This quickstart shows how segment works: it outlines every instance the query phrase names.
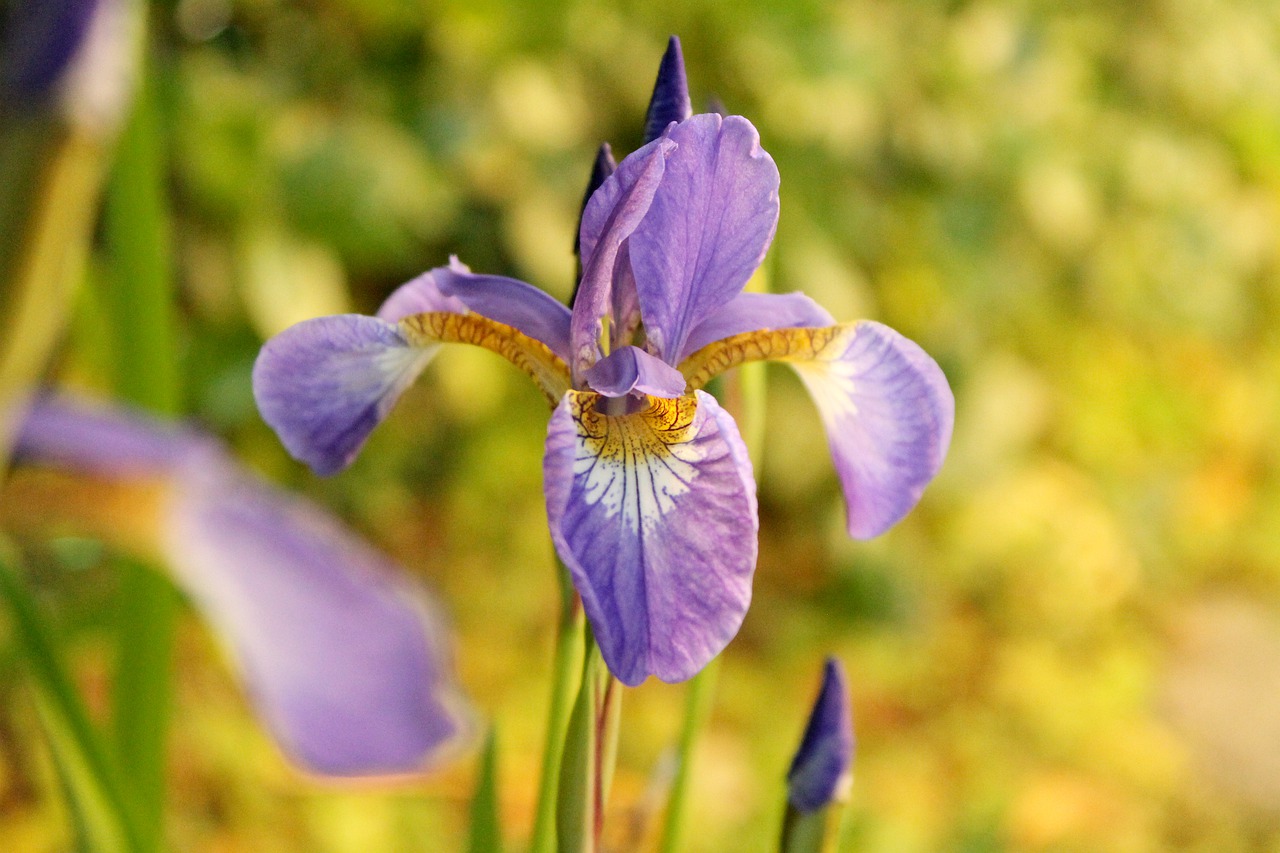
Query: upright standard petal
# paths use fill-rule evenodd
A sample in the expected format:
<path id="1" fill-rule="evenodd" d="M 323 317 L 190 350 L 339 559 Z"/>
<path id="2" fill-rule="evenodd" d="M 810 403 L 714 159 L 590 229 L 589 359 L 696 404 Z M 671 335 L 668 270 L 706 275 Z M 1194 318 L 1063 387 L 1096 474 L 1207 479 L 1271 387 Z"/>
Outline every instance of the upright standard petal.
<path id="1" fill-rule="evenodd" d="M 643 141 L 647 143 L 659 137 L 672 122 L 680 122 L 692 116 L 692 110 L 684 61 L 679 37 L 672 35 L 662 59 L 646 116 Z"/>
<path id="2" fill-rule="evenodd" d="M 918 345 L 880 323 L 866 321 L 823 328 L 785 328 L 742 333 L 704 346 L 679 364 L 690 389 L 697 389 L 722 371 L 749 361 L 774 360 L 787 362 L 797 370 L 819 409 L 846 499 L 850 536 L 867 539 L 886 531 L 917 503 L 925 486 L 938 473 L 949 446 L 954 418 L 954 397 L 940 368 Z"/>
<path id="3" fill-rule="evenodd" d="M 259 355 L 253 370 L 254 393 L 261 414 L 293 456 L 323 475 L 337 473 L 353 461 L 374 427 L 381 422 L 406 388 L 417 378 L 437 348 L 410 345 L 398 326 L 377 318 L 358 315 L 341 315 L 314 319 L 293 326 L 266 342 Z"/>
<path id="4" fill-rule="evenodd" d="M 581 241 L 582 221 L 587 205 L 594 194 L 603 184 L 606 179 L 616 171 L 617 163 L 613 156 L 611 146 L 606 141 L 598 149 L 581 203 L 578 225 L 574 233 L 573 253 L 578 260 L 574 296 L 576 297 L 577 287 L 580 283 L 583 273 L 581 253 Z M 575 300 L 571 299 L 570 304 Z"/>
<path id="5" fill-rule="evenodd" d="M 708 663 L 735 635 L 748 607 L 756 558 L 758 522 L 754 482 L 747 453 L 732 419 L 704 392 L 671 400 L 649 397 L 637 413 L 613 416 L 601 413 L 598 393 L 570 391 L 552 416 L 544 462 L 544 481 L 550 526 L 556 548 L 571 573 L 607 665 L 623 683 L 636 686 L 652 674 L 667 682 L 686 680 Z"/>
<path id="6" fill-rule="evenodd" d="M 667 139 L 658 139 L 628 156 L 592 196 L 583 214 L 580 231 L 580 248 L 584 271 L 573 305 L 570 331 L 571 347 L 569 366 L 576 374 L 590 367 L 600 355 L 599 343 L 605 317 L 609 314 L 614 303 L 613 285 L 618 257 L 624 243 L 644 217 L 662 180 L 666 158 L 676 146 Z"/>
<path id="7" fill-rule="evenodd" d="M 237 471 L 207 468 L 185 471 L 173 504 L 167 551 L 176 577 L 227 646 L 243 675 L 253 703 L 286 753 L 311 773 L 344 777 L 411 773 L 422 770 L 464 730 L 461 702 L 453 686 L 440 617 L 396 577 L 388 562 L 317 509 L 290 498 Z"/>
<path id="8" fill-rule="evenodd" d="M 664 360 L 674 364 L 692 330 L 706 317 L 738 295 L 762 260 L 774 234 L 779 213 L 779 174 L 771 157 L 760 148 L 757 130 L 742 117 L 699 114 L 677 125 L 662 137 L 677 146 L 667 159 L 664 174 L 646 214 L 629 241 L 630 260 L 648 339 Z"/>
<path id="9" fill-rule="evenodd" d="M 800 745 L 787 775 L 788 799 L 792 806 L 801 811 L 810 812 L 822 808 L 844 794 L 852 779 L 851 770 L 855 744 L 848 687 L 844 669 L 837 659 L 829 657 L 825 663 L 823 680 Z"/>

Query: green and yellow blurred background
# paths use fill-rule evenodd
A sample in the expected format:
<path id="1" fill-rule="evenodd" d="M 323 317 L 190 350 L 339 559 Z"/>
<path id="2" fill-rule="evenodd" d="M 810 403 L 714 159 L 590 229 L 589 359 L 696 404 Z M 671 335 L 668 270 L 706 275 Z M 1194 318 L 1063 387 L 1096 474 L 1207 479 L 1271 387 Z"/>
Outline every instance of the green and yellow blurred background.
<path id="1" fill-rule="evenodd" d="M 851 542 L 818 418 L 792 374 L 771 371 L 760 483 L 762 544 L 753 608 L 724 657 L 711 723 L 696 756 L 689 851 L 767 851 L 775 845 L 786 772 L 827 652 L 844 660 L 852 683 L 859 748 L 843 850 L 861 853 L 1076 851 L 1280 851 L 1280 13 L 1266 0 L 1144 0 L 1132 3 L 542 0 L 183 0 L 151 4 L 147 82 L 155 104 L 174 272 L 179 286 L 180 409 L 226 437 L 252 468 L 329 506 L 438 592 L 455 624 L 458 676 L 499 736 L 501 813 L 517 847 L 532 818 L 558 598 L 540 485 L 546 406 L 524 377 L 488 352 L 446 349 L 347 473 L 321 481 L 290 460 L 253 408 L 249 371 L 261 341 L 301 318 L 374 307 L 397 285 L 455 253 L 475 270 L 524 278 L 565 299 L 573 286 L 572 234 L 595 147 L 636 148 L 655 70 L 669 33 L 681 35 L 696 107 L 715 97 L 756 124 L 782 175 L 782 220 L 765 268 L 774 291 L 805 290 L 840 319 L 877 318 L 917 341 L 943 365 L 957 397 L 951 456 L 916 512 L 878 541 Z M 467 756 L 421 783 L 349 791 L 298 777 L 261 732 L 207 629 L 183 610 L 170 741 L 167 838 L 180 851 L 461 851 L 475 762 Z M 15 653 L 6 644 L 0 664 L 0 850 L 66 850 L 70 831 Z M 109 694 L 114 561 L 93 543 L 67 537 L 35 549 L 32 573 L 92 707 Z M 607 817 L 612 850 L 646 849 L 686 690 L 653 682 L 625 694 L 619 764 Z M 49 380 L 106 393 L 114 386 L 109 281 L 92 254 Z"/>

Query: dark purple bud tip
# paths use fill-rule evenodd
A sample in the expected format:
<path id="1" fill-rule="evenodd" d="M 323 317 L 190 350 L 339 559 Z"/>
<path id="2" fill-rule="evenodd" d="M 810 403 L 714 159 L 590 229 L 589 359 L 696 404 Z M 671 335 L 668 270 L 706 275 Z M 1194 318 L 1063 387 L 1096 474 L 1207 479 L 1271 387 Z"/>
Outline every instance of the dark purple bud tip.
<path id="1" fill-rule="evenodd" d="M 788 773 L 788 800 L 795 809 L 806 812 L 823 808 L 842 795 L 851 777 L 851 766 L 855 748 L 850 701 L 844 669 L 837 659 L 829 657 L 826 661 L 823 681 L 801 743 Z"/>
<path id="2" fill-rule="evenodd" d="M 685 67 L 679 38 L 673 35 L 670 39 L 667 49 L 661 61 L 658 74 L 646 116 L 643 141 L 647 143 L 659 137 L 671 122 L 683 121 L 692 115 L 692 110 Z"/>

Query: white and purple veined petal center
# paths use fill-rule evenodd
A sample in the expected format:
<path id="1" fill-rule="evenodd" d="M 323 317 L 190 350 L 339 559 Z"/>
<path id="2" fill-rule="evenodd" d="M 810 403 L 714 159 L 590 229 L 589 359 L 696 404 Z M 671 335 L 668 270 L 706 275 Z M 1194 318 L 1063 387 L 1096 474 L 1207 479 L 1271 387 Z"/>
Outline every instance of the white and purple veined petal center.
<path id="1" fill-rule="evenodd" d="M 608 667 L 623 683 L 635 686 L 652 674 L 667 682 L 686 680 L 708 663 L 736 634 L 749 604 L 757 549 L 758 520 L 754 481 L 746 449 L 730 416 L 705 392 L 676 398 L 605 398 L 595 393 L 570 391 L 552 416 L 543 466 L 550 527 L 558 552 L 569 569 Z"/>

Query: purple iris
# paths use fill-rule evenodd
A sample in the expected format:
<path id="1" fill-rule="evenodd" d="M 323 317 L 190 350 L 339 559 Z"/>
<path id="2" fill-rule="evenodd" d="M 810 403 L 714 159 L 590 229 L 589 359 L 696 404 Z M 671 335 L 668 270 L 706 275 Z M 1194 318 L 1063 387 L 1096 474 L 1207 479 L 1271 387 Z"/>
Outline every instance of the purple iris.
<path id="1" fill-rule="evenodd" d="M 838 324 L 808 296 L 742 293 L 773 239 L 779 211 L 779 173 L 750 122 L 740 116 L 688 115 L 686 91 L 661 79 L 654 95 L 675 102 L 657 110 L 676 119 L 604 177 L 585 205 L 579 235 L 582 277 L 571 311 L 529 283 L 471 272 L 456 259 L 411 281 L 392 294 L 376 316 L 344 315 L 305 321 L 267 341 L 254 368 L 254 388 L 260 411 L 293 455 L 323 475 L 344 469 L 441 343 L 468 343 L 498 352 L 532 377 L 553 407 L 544 456 L 544 488 L 552 537 L 579 593 L 605 661 L 619 680 L 635 686 L 651 675 L 674 682 L 693 676 L 734 637 L 748 608 L 757 553 L 757 505 L 751 464 L 734 420 L 702 387 L 722 371 L 756 359 L 785 361 L 797 370 L 819 408 L 847 502 L 849 532 L 858 538 L 877 536 L 909 512 L 944 460 L 952 429 L 954 401 L 941 369 L 917 345 L 877 322 Z"/>
<path id="2" fill-rule="evenodd" d="M 131 500 L 131 504 L 157 507 L 156 542 L 147 544 L 170 568 L 176 581 L 227 645 L 244 678 L 253 703 L 286 753 L 308 772 L 343 777 L 414 773 L 427 768 L 467 731 L 464 706 L 452 679 L 442 618 L 388 561 L 318 508 L 277 491 L 238 466 L 213 437 L 122 410 L 88 406 L 65 398 L 46 397 L 35 400 L 22 422 L 14 449 L 18 460 L 147 487 L 159 502 Z"/>

